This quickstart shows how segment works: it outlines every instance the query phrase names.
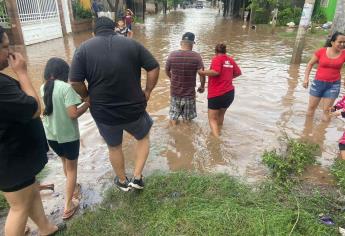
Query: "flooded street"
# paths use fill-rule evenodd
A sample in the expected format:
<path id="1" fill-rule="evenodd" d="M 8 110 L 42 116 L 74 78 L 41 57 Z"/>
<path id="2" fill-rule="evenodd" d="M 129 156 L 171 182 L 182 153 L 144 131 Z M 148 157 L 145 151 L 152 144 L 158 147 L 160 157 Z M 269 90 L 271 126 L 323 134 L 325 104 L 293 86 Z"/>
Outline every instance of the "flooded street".
<path id="1" fill-rule="evenodd" d="M 317 160 L 322 166 L 311 167 L 307 172 L 305 178 L 317 183 L 328 184 L 332 182 L 327 170 L 338 154 L 338 140 L 341 136 L 344 128 L 344 121 L 340 118 L 334 119 L 329 123 L 321 122 L 321 110 L 317 110 L 314 121 L 305 119 L 308 99 L 308 91 L 302 87 L 306 63 L 314 51 L 320 46 L 317 37 L 308 37 L 301 66 L 289 66 L 295 37 L 282 37 L 279 33 L 288 29 L 277 29 L 276 34 L 272 35 L 270 27 L 258 25 L 256 30 L 242 28 L 242 22 L 225 19 L 218 15 L 218 10 L 206 9 L 193 9 L 173 11 L 166 15 L 148 16 L 144 25 L 134 25 L 134 39 L 146 46 L 158 60 L 161 66 L 159 82 L 149 101 L 148 110 L 155 122 L 151 134 L 151 152 L 144 172 L 146 176 L 158 171 L 164 172 L 183 170 L 217 173 L 224 173 L 241 178 L 249 182 L 259 181 L 267 177 L 267 169 L 261 164 L 261 156 L 264 151 L 280 147 L 279 138 L 285 135 L 294 138 L 303 138 L 319 144 L 323 150 Z M 243 75 L 235 80 L 236 94 L 234 102 L 226 115 L 220 143 L 211 138 L 207 117 L 207 93 L 197 95 L 197 107 L 198 117 L 190 124 L 182 124 L 175 128 L 168 127 L 169 119 L 168 115 L 170 94 L 169 88 L 170 82 L 164 71 L 165 62 L 169 53 L 179 48 L 180 39 L 185 31 L 195 32 L 196 40 L 194 50 L 200 53 L 207 68 L 214 54 L 214 48 L 217 43 L 224 42 L 228 47 L 229 54 L 233 55 L 242 70 Z M 79 160 L 78 181 L 82 184 L 83 190 L 82 206 L 85 208 L 101 201 L 103 190 L 112 184 L 113 174 L 108 158 L 108 151 L 90 114 L 88 113 L 79 119 L 81 138 L 81 152 Z M 51 57 L 61 57 L 70 63 L 75 49 L 82 42 L 91 37 L 91 33 L 84 33 L 26 47 L 20 47 L 15 49 L 24 53 L 28 60 L 29 72 L 37 90 L 41 85 L 45 63 Z M 49 173 L 44 182 L 56 184 L 56 194 L 45 193 L 44 202 L 47 212 L 60 219 L 63 209 L 64 178 L 60 161 L 53 155 L 48 164 Z M 127 173 L 131 175 L 134 162 L 134 139 L 125 134 L 124 150 L 127 161 Z M 314 69 L 310 78 L 316 73 Z M 340 94 L 344 94 L 343 87 Z"/>

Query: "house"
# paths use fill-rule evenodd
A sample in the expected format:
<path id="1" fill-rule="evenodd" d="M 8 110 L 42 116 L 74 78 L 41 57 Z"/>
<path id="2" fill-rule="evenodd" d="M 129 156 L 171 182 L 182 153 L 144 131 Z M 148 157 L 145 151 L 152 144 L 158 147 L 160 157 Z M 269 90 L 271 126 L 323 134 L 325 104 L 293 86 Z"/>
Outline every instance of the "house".
<path id="1" fill-rule="evenodd" d="M 24 44 L 29 45 L 61 37 L 72 32 L 78 32 L 91 29 L 92 27 L 92 18 L 80 20 L 73 16 L 72 4 L 71 0 L 6 0 L 0 0 L 0 23 L 6 30 L 13 44 L 20 45 Z"/>

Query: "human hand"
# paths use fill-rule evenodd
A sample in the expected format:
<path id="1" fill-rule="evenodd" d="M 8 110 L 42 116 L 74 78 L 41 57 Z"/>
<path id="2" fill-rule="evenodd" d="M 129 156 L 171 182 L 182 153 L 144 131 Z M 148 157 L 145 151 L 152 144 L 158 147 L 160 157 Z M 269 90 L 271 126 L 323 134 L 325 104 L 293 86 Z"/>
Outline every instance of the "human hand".
<path id="1" fill-rule="evenodd" d="M 330 115 L 332 117 L 336 117 L 341 115 L 342 111 L 343 110 L 336 110 L 338 111 L 330 112 L 329 116 Z"/>
<path id="2" fill-rule="evenodd" d="M 305 79 L 303 83 L 303 87 L 307 89 L 309 84 L 309 80 Z"/>
<path id="3" fill-rule="evenodd" d="M 202 93 L 205 91 L 205 88 L 200 86 L 199 88 L 198 86 L 197 92 Z"/>
<path id="4" fill-rule="evenodd" d="M 145 95 L 146 100 L 147 102 L 150 98 L 150 94 L 152 93 L 146 90 L 143 90 L 144 95 Z"/>
<path id="5" fill-rule="evenodd" d="M 23 56 L 19 53 L 15 52 L 10 54 L 9 57 L 8 62 L 9 60 L 9 64 L 14 72 L 18 75 L 22 74 L 26 74 L 27 72 L 27 65 L 25 60 Z"/>

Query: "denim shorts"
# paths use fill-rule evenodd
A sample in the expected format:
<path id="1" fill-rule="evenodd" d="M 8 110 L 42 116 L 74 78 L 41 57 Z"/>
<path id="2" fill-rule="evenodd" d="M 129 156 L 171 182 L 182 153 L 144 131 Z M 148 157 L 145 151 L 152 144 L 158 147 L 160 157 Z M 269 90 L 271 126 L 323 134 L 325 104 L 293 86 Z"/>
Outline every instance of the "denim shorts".
<path id="1" fill-rule="evenodd" d="M 102 137 L 103 137 L 108 146 L 110 146 L 114 147 L 120 145 L 122 142 L 123 137 L 123 133 L 124 129 L 126 131 L 133 136 L 138 140 L 140 140 L 144 138 L 149 132 L 153 124 L 153 121 L 147 112 L 145 111 L 140 117 L 138 120 L 129 123 L 116 125 L 108 125 L 96 122 L 96 124 Z"/>
<path id="2" fill-rule="evenodd" d="M 314 79 L 311 84 L 310 91 L 310 95 L 312 96 L 324 98 L 330 98 L 335 99 L 339 96 L 341 84 L 340 80 L 332 82 L 327 82 Z"/>

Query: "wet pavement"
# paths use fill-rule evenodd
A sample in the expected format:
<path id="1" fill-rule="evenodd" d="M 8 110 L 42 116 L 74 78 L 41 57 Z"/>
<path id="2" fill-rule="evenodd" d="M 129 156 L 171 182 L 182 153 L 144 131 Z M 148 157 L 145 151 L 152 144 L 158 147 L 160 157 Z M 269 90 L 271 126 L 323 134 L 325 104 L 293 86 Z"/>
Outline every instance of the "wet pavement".
<path id="1" fill-rule="evenodd" d="M 225 173 L 252 182 L 263 180 L 267 175 L 267 169 L 261 164 L 261 156 L 264 151 L 282 147 L 278 138 L 287 135 L 293 138 L 303 138 L 319 144 L 323 150 L 317 160 L 322 165 L 310 167 L 304 176 L 306 180 L 321 184 L 333 184 L 327 169 L 338 155 L 337 140 L 342 136 L 344 122 L 341 118 L 334 119 L 329 123 L 321 122 L 321 109 L 316 112 L 314 120 L 305 120 L 308 97 L 308 91 L 301 87 L 307 60 L 321 44 L 316 37 L 308 37 L 301 66 L 289 66 L 295 37 L 284 37 L 286 28 L 277 29 L 273 35 L 270 27 L 260 25 L 254 30 L 242 27 L 242 22 L 225 19 L 218 15 L 218 11 L 206 8 L 173 11 L 166 15 L 148 16 L 144 25 L 134 25 L 134 38 L 146 46 L 160 62 L 161 68 L 159 82 L 152 95 L 148 105 L 148 110 L 155 122 L 151 134 L 151 152 L 144 171 L 145 176 L 157 171 L 164 172 L 183 170 L 217 173 Z M 242 70 L 243 75 L 235 80 L 236 93 L 235 100 L 226 115 L 222 132 L 221 142 L 211 138 L 207 118 L 207 94 L 197 94 L 197 107 L 198 117 L 190 124 L 182 124 L 175 128 L 168 127 L 169 95 L 169 81 L 164 72 L 165 61 L 170 52 L 179 48 L 180 38 L 185 31 L 195 32 L 196 38 L 195 50 L 201 54 L 207 68 L 214 53 L 214 46 L 221 41 L 228 46 L 229 54 L 233 55 Z M 79 119 L 81 138 L 81 151 L 78 170 L 78 180 L 82 185 L 82 208 L 89 208 L 102 200 L 103 190 L 112 185 L 113 173 L 107 157 L 108 153 L 106 145 L 100 136 L 91 115 L 87 113 Z M 26 47 L 17 47 L 16 50 L 24 53 L 28 60 L 29 72 L 37 91 L 42 83 L 42 74 L 46 62 L 51 56 L 60 57 L 70 62 L 76 47 L 92 35 L 88 32 Z M 49 173 L 44 182 L 56 184 L 56 192 L 52 194 L 48 192 L 43 195 L 46 212 L 59 221 L 63 211 L 64 179 L 61 163 L 53 154 L 48 165 Z M 131 175 L 135 158 L 133 138 L 125 134 L 124 151 L 127 162 L 127 174 Z M 345 93 L 342 87 L 341 94 Z M 311 77 L 315 74 L 313 70 Z"/>

